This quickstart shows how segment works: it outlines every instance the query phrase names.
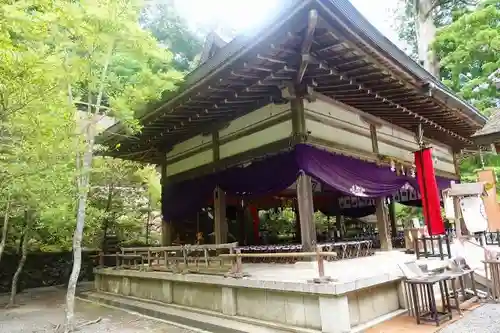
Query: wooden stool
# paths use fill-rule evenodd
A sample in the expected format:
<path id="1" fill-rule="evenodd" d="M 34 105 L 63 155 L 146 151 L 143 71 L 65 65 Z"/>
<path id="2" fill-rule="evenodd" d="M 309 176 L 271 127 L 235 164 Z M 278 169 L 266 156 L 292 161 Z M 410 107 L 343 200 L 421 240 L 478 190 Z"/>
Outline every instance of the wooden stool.
<path id="1" fill-rule="evenodd" d="M 413 306 L 413 314 L 415 315 L 417 324 L 421 324 L 421 321 L 430 322 L 434 322 L 438 326 L 443 322 L 452 319 L 452 313 L 447 285 L 448 277 L 444 276 L 432 276 L 428 277 L 415 278 L 406 280 L 405 283 L 408 287 L 410 291 L 410 298 L 409 303 L 412 302 Z M 434 291 L 434 287 L 437 283 L 439 286 L 442 304 L 442 311 L 438 311 Z"/>

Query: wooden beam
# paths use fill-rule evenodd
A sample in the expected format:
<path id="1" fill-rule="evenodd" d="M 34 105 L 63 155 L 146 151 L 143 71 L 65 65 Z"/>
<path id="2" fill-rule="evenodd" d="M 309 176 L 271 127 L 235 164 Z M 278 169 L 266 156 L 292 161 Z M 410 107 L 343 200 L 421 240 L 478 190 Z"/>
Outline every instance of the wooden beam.
<path id="1" fill-rule="evenodd" d="M 212 143 L 213 157 L 213 161 L 219 161 L 220 159 L 220 148 L 219 131 L 214 131 L 212 134 Z"/>
<path id="2" fill-rule="evenodd" d="M 301 50 L 301 63 L 297 74 L 296 81 L 297 84 L 301 83 L 311 60 L 309 53 L 314 40 L 314 33 L 315 33 L 318 21 L 318 14 L 316 10 L 310 10 L 308 17 L 308 23 L 304 38 L 302 43 Z"/>

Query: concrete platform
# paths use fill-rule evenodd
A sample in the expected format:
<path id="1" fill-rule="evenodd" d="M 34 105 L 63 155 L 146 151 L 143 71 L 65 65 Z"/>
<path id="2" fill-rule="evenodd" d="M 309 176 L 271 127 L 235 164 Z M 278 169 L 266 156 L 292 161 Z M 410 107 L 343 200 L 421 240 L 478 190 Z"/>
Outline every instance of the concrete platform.
<path id="1" fill-rule="evenodd" d="M 96 271 L 96 289 L 100 295 L 115 296 L 142 302 L 154 302 L 158 306 L 191 312 L 229 320 L 234 320 L 261 327 L 289 332 L 317 332 L 332 333 L 361 332 L 367 328 L 405 312 L 405 303 L 401 285 L 403 275 L 399 265 L 409 261 L 415 261 L 415 256 L 398 251 L 378 252 L 375 256 L 325 263 L 325 274 L 335 279 L 332 283 L 312 283 L 312 279 L 318 277 L 317 269 L 312 264 L 244 264 L 243 270 L 251 276 L 239 279 L 212 275 L 190 274 L 175 274 L 167 272 L 143 272 L 130 270 L 101 269 Z M 433 260 L 419 262 L 435 268 L 446 265 L 446 261 Z"/>

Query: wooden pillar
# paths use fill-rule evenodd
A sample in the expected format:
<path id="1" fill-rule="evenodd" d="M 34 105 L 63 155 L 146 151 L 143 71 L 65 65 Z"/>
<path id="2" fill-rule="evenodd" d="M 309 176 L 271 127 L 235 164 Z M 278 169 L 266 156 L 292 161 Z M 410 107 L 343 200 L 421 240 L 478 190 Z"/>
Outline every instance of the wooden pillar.
<path id="1" fill-rule="evenodd" d="M 172 244 L 172 222 L 165 219 L 165 217 L 162 217 L 161 234 L 161 242 L 162 246 L 168 246 Z M 167 168 L 166 153 L 161 164 L 161 177 L 160 181 L 162 189 L 162 197 L 165 191 L 167 190 L 166 186 L 167 182 Z"/>
<path id="2" fill-rule="evenodd" d="M 457 237 L 462 237 L 464 233 L 467 229 L 464 222 L 462 218 L 460 203 L 460 199 L 458 197 L 454 197 L 453 200 L 455 220 L 454 222 L 455 228 L 455 232 Z M 455 152 L 453 154 L 453 159 L 455 171 L 456 175 L 460 178 L 459 157 L 459 153 Z M 453 180 L 451 183 L 455 183 Z M 462 227 L 463 224 L 463 229 Z"/>
<path id="3" fill-rule="evenodd" d="M 383 198 L 376 198 L 376 211 L 377 223 L 379 238 L 381 246 L 381 250 L 388 251 L 392 250 L 392 244 L 389 229 L 388 216 L 384 200 Z"/>
<path id="4" fill-rule="evenodd" d="M 335 220 L 336 233 L 335 238 L 336 236 L 336 240 L 343 239 L 344 236 L 343 231 L 344 218 L 341 213 L 340 202 L 339 204 L 339 200 L 338 196 L 335 200 L 336 215 Z"/>
<path id="5" fill-rule="evenodd" d="M 297 197 L 299 210 L 302 250 L 306 252 L 313 252 L 313 246 L 316 242 L 316 228 L 314 220 L 313 194 L 311 177 L 302 173 L 298 176 L 297 185 Z"/>
<path id="6" fill-rule="evenodd" d="M 396 237 L 397 235 L 397 226 L 396 209 L 395 202 L 391 197 L 391 200 L 389 204 L 389 218 L 391 225 L 391 233 L 392 237 Z"/>
<path id="7" fill-rule="evenodd" d="M 214 224 L 215 244 L 227 243 L 227 235 L 228 229 L 226 215 L 226 207 L 225 192 L 217 186 L 214 192 Z"/>
<path id="8" fill-rule="evenodd" d="M 298 205 L 298 200 L 294 200 L 294 205 L 293 210 L 294 208 L 295 222 L 295 242 L 301 242 L 301 227 L 299 210 Z"/>
<path id="9" fill-rule="evenodd" d="M 337 238 L 341 240 L 344 239 L 344 223 L 345 219 L 343 215 L 339 214 L 336 217 L 336 224 L 337 234 Z"/>
<path id="10" fill-rule="evenodd" d="M 388 224 L 388 218 L 384 200 L 384 197 L 375 199 L 376 205 L 376 211 L 377 223 L 379 238 L 381 245 L 381 250 L 385 251 L 392 250 L 392 244 Z M 376 125 L 370 122 L 370 132 L 372 144 L 372 149 L 374 153 L 379 154 L 378 140 L 377 135 Z"/>
<path id="11" fill-rule="evenodd" d="M 162 241 L 162 243 L 161 241 L 162 246 L 168 246 L 172 245 L 172 227 L 171 223 L 166 221 L 162 221 L 161 237 Z"/>

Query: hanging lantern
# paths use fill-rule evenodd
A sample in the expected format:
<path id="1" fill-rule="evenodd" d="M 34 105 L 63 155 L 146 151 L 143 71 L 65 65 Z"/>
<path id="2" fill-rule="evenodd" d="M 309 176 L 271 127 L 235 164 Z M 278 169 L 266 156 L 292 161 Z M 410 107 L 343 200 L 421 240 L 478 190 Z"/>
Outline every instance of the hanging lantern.
<path id="1" fill-rule="evenodd" d="M 401 166 L 401 173 L 402 175 L 406 175 L 405 168 L 405 167 L 402 163 Z"/>
<path id="2" fill-rule="evenodd" d="M 392 173 L 393 172 L 397 171 L 396 170 L 396 166 L 395 161 L 391 159 L 390 164 Z"/>

